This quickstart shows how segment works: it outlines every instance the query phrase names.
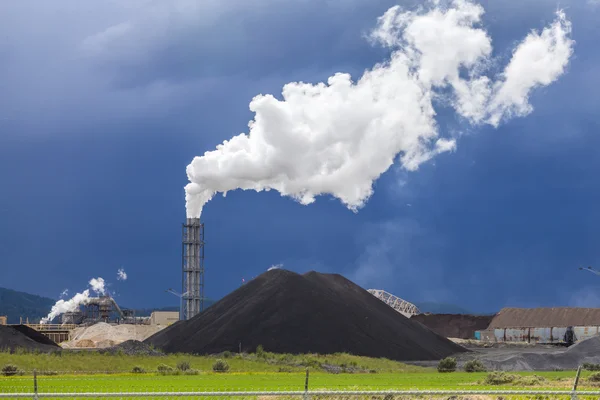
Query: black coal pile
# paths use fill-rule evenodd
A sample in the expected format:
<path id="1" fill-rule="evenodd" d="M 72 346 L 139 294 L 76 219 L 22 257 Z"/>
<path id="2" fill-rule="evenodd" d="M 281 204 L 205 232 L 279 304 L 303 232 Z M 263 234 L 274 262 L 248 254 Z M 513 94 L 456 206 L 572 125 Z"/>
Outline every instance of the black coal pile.
<path id="1" fill-rule="evenodd" d="M 371 357 L 384 357 L 400 361 L 415 360 L 437 360 L 450 355 L 468 350 L 440 336 L 421 324 L 405 317 L 363 289 L 340 275 L 311 272 L 303 275 L 276 268 L 261 275 L 236 290 L 189 321 L 177 323 L 155 334 L 145 341 L 168 353 L 216 354 L 225 351 L 238 352 L 240 343 L 244 352 L 254 351 L 258 345 L 262 345 L 266 351 L 297 354 L 308 353 L 328 354 L 342 352 Z"/>
<path id="2" fill-rule="evenodd" d="M 36 351 L 47 352 L 60 351 L 60 347 L 54 343 L 55 344 L 45 344 L 33 339 L 27 335 L 12 327 L 8 326 L 0 326 L 0 350 L 13 352 L 18 349 L 29 351 Z"/>
<path id="3" fill-rule="evenodd" d="M 38 343 L 47 345 L 51 346 L 60 347 L 55 342 L 46 336 L 32 328 L 28 326 L 24 325 L 16 325 L 11 327 L 20 332 L 28 337 Z"/>
<path id="4" fill-rule="evenodd" d="M 126 355 L 135 356 L 139 355 L 142 356 L 164 356 L 165 354 L 161 352 L 156 350 L 149 345 L 139 341 L 135 340 L 129 340 L 113 347 L 105 349 L 97 350 L 101 353 L 115 354 L 122 353 Z"/>
<path id="5" fill-rule="evenodd" d="M 412 320 L 419 321 L 430 329 L 444 337 L 451 338 L 474 339 L 475 332 L 487 329 L 493 318 L 493 315 L 485 316 L 458 314 L 420 314 L 411 317 Z"/>

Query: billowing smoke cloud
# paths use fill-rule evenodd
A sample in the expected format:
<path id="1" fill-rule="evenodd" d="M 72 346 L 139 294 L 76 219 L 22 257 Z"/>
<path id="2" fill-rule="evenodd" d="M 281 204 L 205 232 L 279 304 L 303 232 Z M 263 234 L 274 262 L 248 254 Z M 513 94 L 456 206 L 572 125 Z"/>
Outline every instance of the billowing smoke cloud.
<path id="1" fill-rule="evenodd" d="M 126 272 L 122 268 L 118 270 L 117 275 L 117 280 L 122 281 L 128 280 L 127 279 L 128 277 Z"/>
<path id="2" fill-rule="evenodd" d="M 97 293 L 101 295 L 105 295 L 105 282 L 103 278 L 99 277 L 100 278 L 94 278 L 89 281 L 89 284 L 93 290 Z"/>
<path id="3" fill-rule="evenodd" d="M 52 308 L 50 312 L 46 317 L 41 319 L 40 323 L 43 324 L 47 323 L 59 316 L 67 312 L 74 312 L 82 305 L 86 304 L 90 297 L 90 289 L 87 289 L 81 293 L 78 293 L 69 300 L 64 300 L 62 299 L 58 300 Z M 105 284 L 104 279 L 99 277 L 100 278 L 94 278 L 89 281 L 89 284 L 92 290 L 97 294 L 101 295 L 105 293 Z"/>
<path id="4" fill-rule="evenodd" d="M 373 182 L 392 166 L 397 157 L 403 168 L 412 172 L 435 155 L 455 149 L 456 141 L 440 137 L 435 118 L 434 99 L 449 104 L 457 114 L 473 125 L 489 124 L 495 127 L 511 117 L 528 115 L 533 109 L 527 100 L 532 89 L 552 83 L 563 73 L 572 54 L 571 26 L 563 12 L 557 12 L 556 19 L 540 33 L 532 32 L 517 46 L 502 73 L 491 77 L 483 74 L 493 67 L 491 39 L 479 25 L 484 11 L 482 7 L 467 0 L 455 0 L 447 8 L 434 0 L 429 10 L 404 11 L 398 6 L 391 7 L 379 20 L 369 39 L 392 49 L 391 58 L 367 70 L 357 82 L 353 82 L 349 74 L 338 73 L 328 79 L 327 84 L 288 83 L 283 88 L 281 101 L 270 95 L 257 95 L 248 106 L 256 115 L 249 125 L 249 133 L 236 136 L 200 157 L 195 157 L 187 169 L 189 184 L 185 187 L 187 217 L 199 217 L 205 204 L 216 194 L 238 189 L 260 191 L 273 189 L 306 205 L 312 203 L 317 195 L 329 194 L 339 199 L 346 207 L 355 212 L 366 203 L 373 192 Z"/>

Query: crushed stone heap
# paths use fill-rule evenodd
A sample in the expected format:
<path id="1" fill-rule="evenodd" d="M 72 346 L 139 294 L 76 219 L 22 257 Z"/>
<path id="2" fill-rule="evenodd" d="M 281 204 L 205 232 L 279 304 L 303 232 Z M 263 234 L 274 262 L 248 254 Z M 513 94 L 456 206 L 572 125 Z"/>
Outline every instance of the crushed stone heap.
<path id="1" fill-rule="evenodd" d="M 297 354 L 306 353 L 330 354 L 340 352 L 372 357 L 383 357 L 399 361 L 420 360 L 436 360 L 468 350 L 435 333 L 423 325 L 405 317 L 363 289 L 340 275 L 311 272 L 302 275 L 282 269 L 275 269 L 264 273 L 241 287 L 190 320 L 178 322 L 148 338 L 145 342 L 170 353 L 216 354 L 225 351 L 238 352 L 240 343 L 244 352 L 254 351 L 258 345 L 262 345 L 266 351 Z"/>

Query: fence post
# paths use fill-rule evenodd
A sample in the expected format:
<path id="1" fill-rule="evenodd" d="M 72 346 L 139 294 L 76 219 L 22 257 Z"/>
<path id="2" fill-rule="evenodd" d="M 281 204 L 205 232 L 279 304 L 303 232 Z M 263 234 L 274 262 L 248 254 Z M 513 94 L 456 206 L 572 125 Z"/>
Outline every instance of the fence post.
<path id="1" fill-rule="evenodd" d="M 36 369 L 33 370 L 34 380 L 34 400 L 38 400 L 38 388 L 37 377 L 37 373 Z"/>
<path id="2" fill-rule="evenodd" d="M 582 367 L 581 365 L 580 365 L 577 370 L 576 375 L 573 386 L 572 391 L 571 400 L 577 400 L 577 392 L 576 394 L 579 379 Z"/>
<path id="3" fill-rule="evenodd" d="M 308 390 L 309 386 L 309 369 L 307 366 L 306 371 L 305 384 L 304 399 L 305 400 L 309 400 Z"/>

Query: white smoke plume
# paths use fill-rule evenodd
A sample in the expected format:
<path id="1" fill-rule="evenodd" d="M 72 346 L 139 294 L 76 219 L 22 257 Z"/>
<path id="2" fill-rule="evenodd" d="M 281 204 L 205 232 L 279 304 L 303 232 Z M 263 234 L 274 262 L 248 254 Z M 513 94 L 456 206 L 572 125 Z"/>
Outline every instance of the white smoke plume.
<path id="1" fill-rule="evenodd" d="M 68 289 L 66 289 L 60 294 L 59 298 L 62 298 L 68 296 Z"/>
<path id="2" fill-rule="evenodd" d="M 267 271 L 270 271 L 275 269 L 279 269 L 283 268 L 283 264 L 279 263 L 281 264 L 272 265 L 270 268 L 269 267 Z"/>
<path id="3" fill-rule="evenodd" d="M 87 303 L 90 297 L 90 289 L 87 289 L 81 293 L 78 293 L 69 300 L 60 299 L 55 303 L 50 312 L 46 317 L 41 319 L 40 324 L 44 324 L 67 312 L 73 312 L 77 310 L 79 306 Z M 100 278 L 94 278 L 89 281 L 89 284 L 92 290 L 98 294 L 105 294 L 105 284 L 104 279 L 99 277 Z"/>
<path id="4" fill-rule="evenodd" d="M 92 290 L 98 294 L 103 295 L 106 293 L 105 290 L 105 282 L 103 278 L 99 277 L 100 278 L 94 278 L 89 281 L 89 285 L 91 286 Z"/>
<path id="5" fill-rule="evenodd" d="M 128 277 L 126 272 L 122 268 L 118 270 L 117 275 L 117 280 L 122 281 L 128 280 L 127 279 Z"/>
<path id="6" fill-rule="evenodd" d="M 216 194 L 238 189 L 260 191 L 273 189 L 306 205 L 314 202 L 317 195 L 329 194 L 339 199 L 346 207 L 355 212 L 365 204 L 373 193 L 373 182 L 391 167 L 397 158 L 404 169 L 412 171 L 438 154 L 454 150 L 455 140 L 439 137 L 433 100 L 438 99 L 452 106 L 456 113 L 472 125 L 489 124 L 496 127 L 504 120 L 531 113 L 528 97 L 532 89 L 552 83 L 563 73 L 572 54 L 574 42 L 570 39 L 571 25 L 562 11 L 557 12 L 555 20 L 540 33 L 532 31 L 515 49 L 510 60 L 500 75 L 490 77 L 482 74 L 493 66 L 491 39 L 479 25 L 484 11 L 481 6 L 467 0 L 456 0 L 444 8 L 439 0 L 433 0 L 429 10 L 403 11 L 400 6 L 393 6 L 379 20 L 369 39 L 392 49 L 391 58 L 374 66 L 353 83 L 349 74 L 337 73 L 325 83 L 312 84 L 294 82 L 284 85 L 281 101 L 270 95 L 257 95 L 248 106 L 256 115 L 249 125 L 249 133 L 235 136 L 193 160 L 186 170 L 190 183 L 185 186 L 187 217 L 200 217 L 204 205 Z"/>

